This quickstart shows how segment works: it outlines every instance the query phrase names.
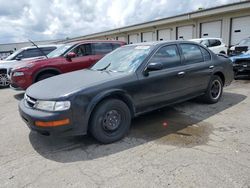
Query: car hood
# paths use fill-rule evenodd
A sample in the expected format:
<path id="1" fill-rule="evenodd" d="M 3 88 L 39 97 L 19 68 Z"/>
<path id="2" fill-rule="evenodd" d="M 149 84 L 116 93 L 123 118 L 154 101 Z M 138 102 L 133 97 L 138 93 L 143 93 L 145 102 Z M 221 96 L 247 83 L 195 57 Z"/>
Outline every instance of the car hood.
<path id="1" fill-rule="evenodd" d="M 17 64 L 18 63 L 20 63 L 20 61 L 13 60 L 11 61 L 0 61 L 0 68 L 5 68 L 6 69 L 11 68 Z"/>
<path id="2" fill-rule="evenodd" d="M 247 52 L 236 56 L 233 56 L 229 58 L 234 62 L 237 60 L 242 59 L 250 59 L 250 51 Z"/>
<path id="3" fill-rule="evenodd" d="M 19 61 L 15 60 L 6 60 L 0 61 L 0 68 L 4 68 L 8 69 L 10 68 L 14 69 L 25 66 L 28 64 L 32 63 L 30 62 L 40 61 L 38 60 L 42 60 L 46 57 L 36 57 L 34 58 L 27 58 Z"/>
<path id="4" fill-rule="evenodd" d="M 53 77 L 39 82 L 29 87 L 26 92 L 27 95 L 33 98 L 43 100 L 57 100 L 60 98 L 66 98 L 70 95 L 81 90 L 88 89 L 88 88 L 97 87 L 103 84 L 113 80 L 128 76 L 128 74 L 126 73 L 117 72 L 103 71 L 98 71 L 87 69 L 83 70 L 82 70 L 64 74 Z"/>

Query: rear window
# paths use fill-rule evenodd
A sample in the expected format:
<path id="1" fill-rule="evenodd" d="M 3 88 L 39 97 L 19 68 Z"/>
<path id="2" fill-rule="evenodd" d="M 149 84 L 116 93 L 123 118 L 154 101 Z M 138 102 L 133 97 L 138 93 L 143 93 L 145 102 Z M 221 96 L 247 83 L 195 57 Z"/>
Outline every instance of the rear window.
<path id="1" fill-rule="evenodd" d="M 190 64 L 202 62 L 205 60 L 203 60 L 203 56 L 202 54 L 199 46 L 198 45 L 190 44 L 180 44 L 181 49 L 184 57 L 185 58 L 185 62 L 186 64 Z"/>
<path id="2" fill-rule="evenodd" d="M 91 44 L 93 45 L 93 50 L 94 54 L 103 55 L 101 54 L 106 54 L 112 51 L 113 49 L 113 45 L 112 47 L 111 43 L 95 43 Z"/>
<path id="3" fill-rule="evenodd" d="M 209 46 L 211 47 L 220 46 L 221 44 L 220 40 L 209 40 L 210 45 Z"/>

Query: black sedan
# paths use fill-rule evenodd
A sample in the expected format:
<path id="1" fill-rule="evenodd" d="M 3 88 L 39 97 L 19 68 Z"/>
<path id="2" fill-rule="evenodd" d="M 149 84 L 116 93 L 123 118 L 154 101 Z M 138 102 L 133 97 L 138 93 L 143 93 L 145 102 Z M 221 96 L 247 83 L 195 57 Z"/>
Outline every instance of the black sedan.
<path id="1" fill-rule="evenodd" d="M 202 96 L 205 102 L 210 103 L 217 103 L 222 96 L 223 86 L 229 85 L 233 79 L 233 70 L 231 61 L 227 58 L 216 55 L 203 46 L 192 42 L 180 41 L 174 41 L 172 42 L 155 42 L 130 45 L 119 48 L 106 56 L 89 69 L 78 71 L 57 76 L 37 83 L 28 88 L 26 92 L 25 97 L 19 104 L 19 109 L 21 116 L 30 129 L 45 135 L 57 135 L 62 136 L 79 135 L 83 135 L 89 132 L 99 141 L 103 143 L 110 143 L 118 140 L 124 137 L 129 130 L 131 119 L 139 115 L 171 104 L 188 100 L 195 97 Z"/>

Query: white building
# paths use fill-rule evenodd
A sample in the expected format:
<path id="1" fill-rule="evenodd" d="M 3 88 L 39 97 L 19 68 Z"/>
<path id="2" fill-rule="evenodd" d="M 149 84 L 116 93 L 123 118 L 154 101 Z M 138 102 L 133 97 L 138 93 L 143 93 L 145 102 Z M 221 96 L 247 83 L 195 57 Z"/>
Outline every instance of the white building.
<path id="1" fill-rule="evenodd" d="M 112 30 L 88 35 L 69 39 L 73 41 L 85 39 L 93 39 L 112 40 L 112 39 L 125 41 L 128 43 L 132 43 L 161 40 L 172 40 L 197 38 L 206 37 L 215 37 L 222 38 L 225 43 L 229 46 L 237 44 L 242 38 L 250 37 L 250 1 L 245 1 L 237 3 L 231 4 L 205 9 L 184 14 L 166 18 L 148 22 L 125 27 L 119 28 Z"/>
<path id="2" fill-rule="evenodd" d="M 184 14 L 148 22 L 115 29 L 107 31 L 69 39 L 69 41 L 92 39 L 109 40 L 120 40 L 129 43 L 134 43 L 161 40 L 175 40 L 208 37 L 215 37 L 222 38 L 225 44 L 229 46 L 235 45 L 241 40 L 247 37 L 250 37 L 250 0 L 206 9 L 205 9 Z M 20 43 L 0 44 L 0 56 L 2 51 L 5 54 L 17 49 L 32 45 L 28 42 Z M 57 41 L 38 41 L 37 44 L 46 44 L 55 42 Z"/>

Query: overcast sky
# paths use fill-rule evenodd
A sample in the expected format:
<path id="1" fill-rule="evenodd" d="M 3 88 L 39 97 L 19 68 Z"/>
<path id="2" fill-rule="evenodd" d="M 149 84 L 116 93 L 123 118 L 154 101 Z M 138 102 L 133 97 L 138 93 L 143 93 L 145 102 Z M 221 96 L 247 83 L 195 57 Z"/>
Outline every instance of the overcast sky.
<path id="1" fill-rule="evenodd" d="M 188 12 L 195 10 L 201 7 L 205 8 L 240 1 L 238 0 L 11 0 L 9 3 L 8 0 L 0 0 L 0 43 L 5 43 L 27 41 L 27 39 L 37 40 L 54 39 L 63 39 L 67 37 L 73 37 L 107 30 L 128 25 L 134 24 L 166 17 Z"/>

